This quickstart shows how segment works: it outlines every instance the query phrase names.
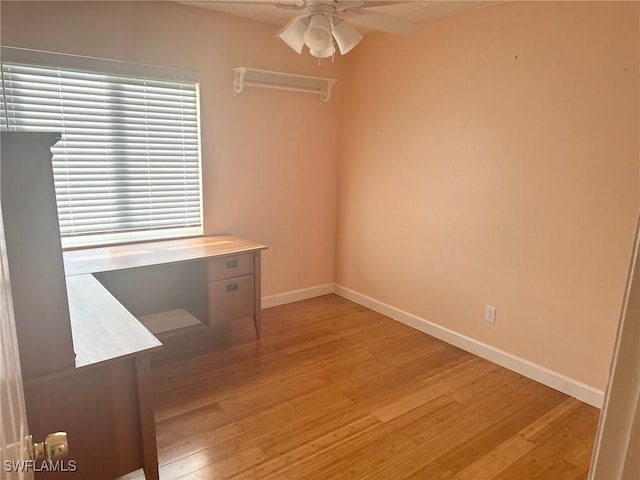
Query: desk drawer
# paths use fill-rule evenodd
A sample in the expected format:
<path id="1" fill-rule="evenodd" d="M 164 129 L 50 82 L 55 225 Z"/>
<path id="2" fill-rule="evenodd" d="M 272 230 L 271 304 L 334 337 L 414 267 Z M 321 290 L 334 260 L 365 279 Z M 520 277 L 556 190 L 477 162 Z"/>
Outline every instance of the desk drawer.
<path id="1" fill-rule="evenodd" d="M 242 277 L 213 282 L 208 282 L 208 305 L 209 323 L 211 324 L 233 320 L 253 315 L 255 313 L 254 308 L 254 275 L 248 275 Z"/>
<path id="2" fill-rule="evenodd" d="M 252 274 L 254 272 L 253 265 L 253 253 L 244 253 L 246 254 L 241 254 L 212 259 L 207 262 L 207 275 L 208 281 L 213 281 L 236 277 Z"/>

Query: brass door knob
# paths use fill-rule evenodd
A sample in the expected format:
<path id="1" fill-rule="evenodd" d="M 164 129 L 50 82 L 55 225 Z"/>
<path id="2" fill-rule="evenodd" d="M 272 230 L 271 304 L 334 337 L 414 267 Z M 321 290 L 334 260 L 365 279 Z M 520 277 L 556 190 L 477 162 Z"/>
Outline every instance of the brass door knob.
<path id="1" fill-rule="evenodd" d="M 28 438 L 28 445 L 32 460 L 37 461 L 47 460 L 48 461 L 60 459 L 66 457 L 68 454 L 68 449 L 67 432 L 57 432 L 47 436 L 44 442 L 38 443 L 33 443 L 31 435 Z"/>

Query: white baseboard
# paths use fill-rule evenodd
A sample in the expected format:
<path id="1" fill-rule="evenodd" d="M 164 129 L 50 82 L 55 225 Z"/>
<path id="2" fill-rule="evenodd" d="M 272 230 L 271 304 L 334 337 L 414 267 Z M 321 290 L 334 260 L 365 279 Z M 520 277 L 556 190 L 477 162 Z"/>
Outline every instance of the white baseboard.
<path id="1" fill-rule="evenodd" d="M 268 308 L 303 300 L 333 293 L 334 289 L 334 284 L 325 284 L 292 291 L 265 297 L 262 298 L 262 308 Z"/>
<path id="2" fill-rule="evenodd" d="M 421 331 L 455 346 L 564 393 L 597 408 L 602 408 L 604 397 L 604 392 L 566 376 L 468 337 L 407 312 L 335 283 L 333 292 L 338 295 Z"/>

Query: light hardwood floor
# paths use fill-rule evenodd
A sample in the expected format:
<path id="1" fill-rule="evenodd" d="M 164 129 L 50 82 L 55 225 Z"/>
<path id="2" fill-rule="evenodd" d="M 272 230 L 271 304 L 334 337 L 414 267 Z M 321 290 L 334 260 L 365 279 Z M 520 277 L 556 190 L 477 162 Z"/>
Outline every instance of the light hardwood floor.
<path id="1" fill-rule="evenodd" d="M 599 410 L 341 298 L 332 295 L 264 310 L 262 340 L 256 343 L 251 322 L 235 324 L 222 345 L 207 353 L 171 362 L 159 360 L 154 367 L 157 430 L 161 480 L 267 479 L 276 480 L 329 479 L 446 479 L 555 480 L 587 478 Z"/>

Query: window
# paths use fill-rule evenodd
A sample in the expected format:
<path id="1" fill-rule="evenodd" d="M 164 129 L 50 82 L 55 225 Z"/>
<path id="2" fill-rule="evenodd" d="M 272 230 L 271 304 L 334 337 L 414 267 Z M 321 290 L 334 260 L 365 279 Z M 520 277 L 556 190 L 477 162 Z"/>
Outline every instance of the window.
<path id="1" fill-rule="evenodd" d="M 185 236 L 202 234 L 201 169 L 199 141 L 198 84 L 195 72 L 10 48 L 2 48 L 1 117 L 0 128 L 11 131 L 38 131 L 61 132 L 62 138 L 52 150 L 55 189 L 63 247 L 83 246 Z"/>

